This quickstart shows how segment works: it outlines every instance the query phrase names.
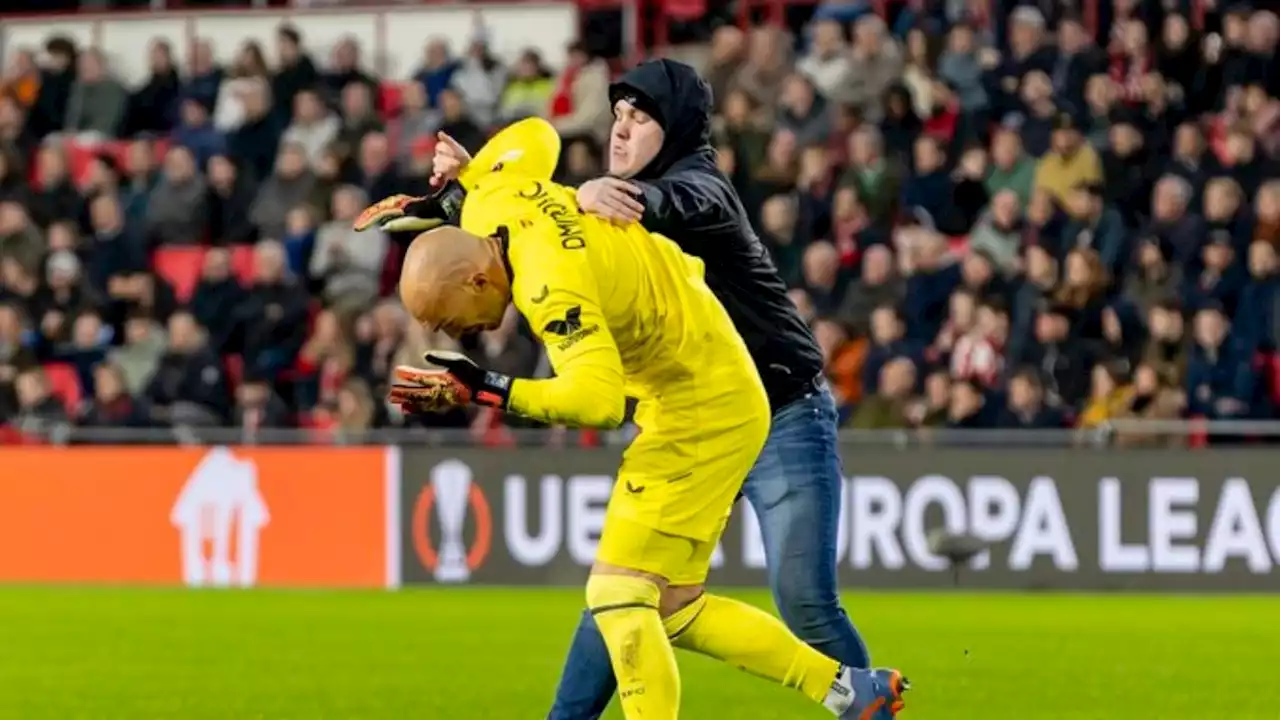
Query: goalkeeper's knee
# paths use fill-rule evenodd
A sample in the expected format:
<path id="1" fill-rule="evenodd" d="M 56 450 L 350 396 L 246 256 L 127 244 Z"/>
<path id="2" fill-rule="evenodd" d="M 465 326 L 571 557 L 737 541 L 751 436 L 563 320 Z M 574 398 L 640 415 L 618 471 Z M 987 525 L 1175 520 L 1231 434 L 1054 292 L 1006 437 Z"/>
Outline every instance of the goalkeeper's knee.
<path id="1" fill-rule="evenodd" d="M 650 610 L 658 613 L 661 596 L 661 591 L 657 583 L 648 578 L 629 575 L 592 573 L 586 584 L 586 603 L 593 616 L 632 610 Z"/>

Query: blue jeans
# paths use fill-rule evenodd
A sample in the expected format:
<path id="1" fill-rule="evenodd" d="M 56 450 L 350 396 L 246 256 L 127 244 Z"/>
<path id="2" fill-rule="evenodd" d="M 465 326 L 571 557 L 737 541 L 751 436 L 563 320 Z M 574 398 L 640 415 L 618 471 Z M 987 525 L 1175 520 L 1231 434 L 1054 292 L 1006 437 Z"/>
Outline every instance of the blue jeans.
<path id="1" fill-rule="evenodd" d="M 845 665 L 861 668 L 870 667 L 867 647 L 840 605 L 836 584 L 836 548 L 841 490 L 841 470 L 837 440 L 837 410 L 830 392 L 825 388 L 783 407 L 773 418 L 772 428 L 764 449 L 744 484 L 743 492 L 759 518 L 766 559 L 769 584 L 782 619 L 801 640 Z M 588 611 L 584 613 L 574 637 L 548 720 L 594 720 L 602 715 L 616 689 L 607 648 Z"/>

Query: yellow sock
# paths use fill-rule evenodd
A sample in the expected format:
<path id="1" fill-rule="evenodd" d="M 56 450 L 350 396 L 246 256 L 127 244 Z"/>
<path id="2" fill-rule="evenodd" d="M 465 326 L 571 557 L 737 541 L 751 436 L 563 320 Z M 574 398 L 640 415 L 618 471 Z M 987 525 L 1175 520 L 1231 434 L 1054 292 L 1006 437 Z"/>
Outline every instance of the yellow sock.
<path id="1" fill-rule="evenodd" d="M 608 648 L 613 669 L 618 681 L 618 693 L 624 716 L 629 720 L 673 720 L 677 718 L 680 699 L 680 681 L 675 655 L 659 614 L 660 591 L 655 584 L 642 578 L 620 575 L 592 575 L 587 584 L 587 602 Z"/>
<path id="2" fill-rule="evenodd" d="M 731 664 L 750 673 L 799 690 L 816 702 L 823 703 L 831 691 L 840 667 L 838 663 L 806 645 L 793 635 L 779 619 L 747 604 L 723 597 L 704 593 L 699 599 L 665 619 L 664 624 L 673 646 L 703 654 Z"/>

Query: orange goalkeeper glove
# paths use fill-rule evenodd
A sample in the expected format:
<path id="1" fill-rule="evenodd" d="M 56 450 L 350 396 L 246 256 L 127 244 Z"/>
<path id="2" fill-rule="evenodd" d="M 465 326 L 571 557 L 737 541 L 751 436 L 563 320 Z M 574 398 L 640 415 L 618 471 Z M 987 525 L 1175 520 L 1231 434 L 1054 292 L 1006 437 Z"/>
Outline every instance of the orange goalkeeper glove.
<path id="1" fill-rule="evenodd" d="M 483 370 L 463 354 L 444 351 L 428 351 L 423 359 L 441 369 L 421 369 L 398 365 L 394 370 L 394 381 L 387 398 L 407 413 L 442 412 L 471 403 L 505 409 L 508 400 L 512 378 L 505 374 Z"/>
<path id="2" fill-rule="evenodd" d="M 445 224 L 457 224 L 460 219 L 462 201 L 465 197 L 465 191 L 458 182 L 450 182 L 434 194 L 422 197 L 395 195 L 384 199 L 366 208 L 357 218 L 353 224 L 354 229 L 359 232 L 374 227 L 390 232 L 423 232 Z"/>

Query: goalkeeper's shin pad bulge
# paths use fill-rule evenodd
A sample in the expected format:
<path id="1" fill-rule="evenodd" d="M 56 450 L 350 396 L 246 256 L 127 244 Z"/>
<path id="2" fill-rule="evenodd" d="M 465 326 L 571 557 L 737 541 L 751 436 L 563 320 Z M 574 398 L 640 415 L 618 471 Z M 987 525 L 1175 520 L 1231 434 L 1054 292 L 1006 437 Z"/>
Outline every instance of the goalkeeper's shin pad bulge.
<path id="1" fill-rule="evenodd" d="M 660 589 L 651 581 L 640 577 L 593 573 L 587 583 L 587 603 L 608 648 L 613 669 L 618 681 L 619 700 L 627 720 L 676 720 L 680 700 L 680 682 L 676 659 L 659 614 Z"/>

